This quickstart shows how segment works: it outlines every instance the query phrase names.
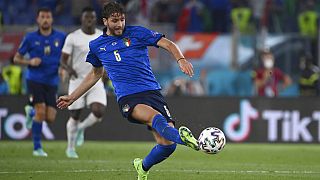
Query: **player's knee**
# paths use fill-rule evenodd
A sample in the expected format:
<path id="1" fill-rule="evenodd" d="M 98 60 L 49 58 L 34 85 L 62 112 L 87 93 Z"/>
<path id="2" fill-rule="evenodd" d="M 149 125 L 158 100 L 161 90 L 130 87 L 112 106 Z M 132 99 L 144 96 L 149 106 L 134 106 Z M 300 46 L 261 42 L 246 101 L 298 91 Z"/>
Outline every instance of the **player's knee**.
<path id="1" fill-rule="evenodd" d="M 95 117 L 100 118 L 102 118 L 103 114 L 104 116 L 104 111 L 92 111 L 92 113 L 93 113 Z"/>
<path id="2" fill-rule="evenodd" d="M 47 123 L 53 123 L 55 121 L 55 117 L 47 117 L 46 120 Z"/>
<path id="3" fill-rule="evenodd" d="M 102 118 L 105 112 L 105 106 L 97 106 L 92 108 L 92 113 L 93 113 L 95 117 L 100 118 Z"/>
<path id="4" fill-rule="evenodd" d="M 38 108 L 35 112 L 35 118 L 39 120 L 45 120 L 46 118 L 46 113 L 44 109 L 40 109 Z"/>
<path id="5" fill-rule="evenodd" d="M 76 119 L 76 121 L 80 119 L 80 111 L 78 110 L 70 110 L 70 115 L 75 121 Z"/>

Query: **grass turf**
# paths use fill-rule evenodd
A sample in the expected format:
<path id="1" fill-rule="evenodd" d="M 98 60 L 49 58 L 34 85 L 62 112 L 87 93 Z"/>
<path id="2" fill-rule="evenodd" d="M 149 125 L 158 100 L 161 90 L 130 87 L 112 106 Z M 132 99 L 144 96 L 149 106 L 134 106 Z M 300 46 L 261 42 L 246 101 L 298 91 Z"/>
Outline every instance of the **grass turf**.
<path id="1" fill-rule="evenodd" d="M 315 144 L 311 145 L 299 144 L 233 144 L 229 143 L 221 153 L 216 155 L 208 155 L 201 152 L 197 152 L 183 146 L 179 146 L 173 155 L 164 162 L 153 167 L 149 175 L 149 180 L 164 180 L 219 179 L 243 179 L 247 180 L 254 179 L 320 179 L 320 146 Z M 65 153 L 66 142 L 58 141 L 42 143 L 45 150 L 50 156 L 47 158 L 38 158 L 32 157 L 32 146 L 31 142 L 21 141 L 0 141 L 0 179 L 39 179 L 43 180 L 56 179 L 90 179 L 94 180 L 101 179 L 135 179 L 136 173 L 132 165 L 132 161 L 135 157 L 139 157 L 143 158 L 149 152 L 155 143 L 145 142 L 106 142 L 86 141 L 82 147 L 77 148 L 80 159 L 70 159 L 66 158 Z"/>

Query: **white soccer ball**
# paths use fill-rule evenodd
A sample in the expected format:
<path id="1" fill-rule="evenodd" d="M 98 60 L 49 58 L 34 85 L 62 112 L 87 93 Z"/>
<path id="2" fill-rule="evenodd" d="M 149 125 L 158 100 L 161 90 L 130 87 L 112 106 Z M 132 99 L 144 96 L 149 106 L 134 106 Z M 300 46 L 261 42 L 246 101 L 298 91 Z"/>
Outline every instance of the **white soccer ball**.
<path id="1" fill-rule="evenodd" d="M 221 151 L 224 147 L 226 143 L 226 139 L 224 134 L 219 128 L 213 127 L 208 127 L 202 131 L 198 139 L 199 146 L 201 151 L 202 151 L 209 154 L 216 154 Z"/>

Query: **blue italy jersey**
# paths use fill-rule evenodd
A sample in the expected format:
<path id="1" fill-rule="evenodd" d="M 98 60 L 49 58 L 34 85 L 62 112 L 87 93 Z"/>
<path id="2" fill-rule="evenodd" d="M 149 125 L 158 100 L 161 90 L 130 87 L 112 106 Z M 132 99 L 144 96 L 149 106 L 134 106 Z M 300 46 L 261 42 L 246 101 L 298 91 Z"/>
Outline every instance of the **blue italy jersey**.
<path id="1" fill-rule="evenodd" d="M 91 41 L 89 45 L 90 49 L 86 61 L 91 63 L 93 66 L 98 67 L 104 66 L 113 84 L 115 91 L 118 100 L 124 96 L 149 90 L 159 90 L 161 88 L 154 75 L 152 72 L 149 59 L 147 46 L 153 46 L 158 47 L 157 43 L 164 35 L 139 26 L 127 26 L 121 36 L 110 36 L 106 35 L 106 32 L 95 40 Z"/>
<path id="2" fill-rule="evenodd" d="M 58 85 L 59 78 L 58 75 L 58 70 L 61 53 L 62 48 L 66 37 L 64 33 L 58 31 L 52 30 L 52 33 L 48 36 L 41 35 L 39 30 L 37 31 L 26 34 L 18 50 L 21 55 L 29 54 L 30 59 L 36 57 L 41 58 L 41 64 L 36 67 L 28 66 L 28 69 L 26 79 L 31 80 L 36 82 L 54 86 Z"/>

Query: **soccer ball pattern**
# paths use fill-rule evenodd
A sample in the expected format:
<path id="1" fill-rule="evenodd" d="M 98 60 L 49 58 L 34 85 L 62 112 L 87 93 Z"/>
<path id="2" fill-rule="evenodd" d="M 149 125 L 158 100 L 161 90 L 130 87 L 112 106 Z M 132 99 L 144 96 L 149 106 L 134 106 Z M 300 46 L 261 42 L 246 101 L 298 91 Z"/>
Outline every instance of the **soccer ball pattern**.
<path id="1" fill-rule="evenodd" d="M 202 131 L 198 139 L 199 146 L 202 151 L 209 154 L 216 154 L 221 151 L 224 147 L 226 143 L 226 139 L 224 134 L 219 128 L 213 127 L 208 127 Z"/>

